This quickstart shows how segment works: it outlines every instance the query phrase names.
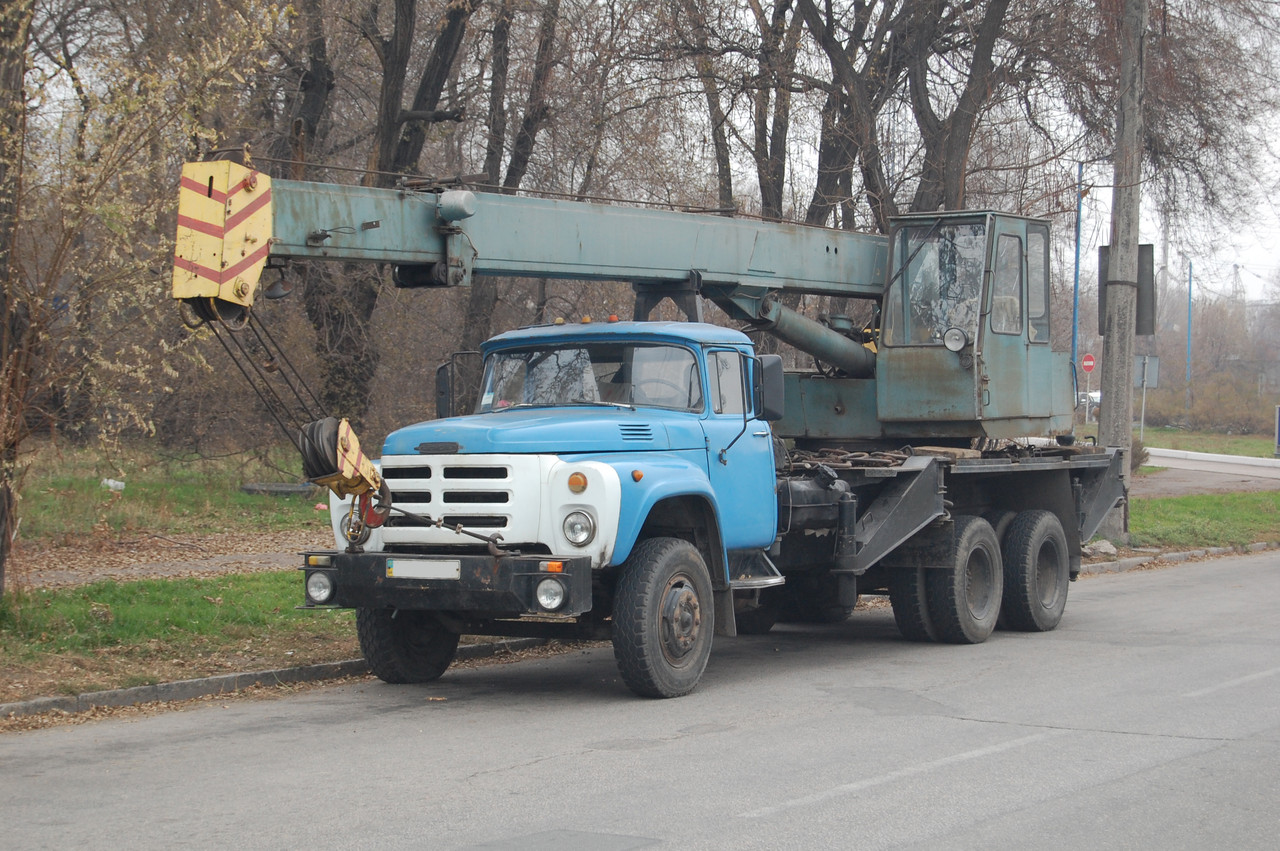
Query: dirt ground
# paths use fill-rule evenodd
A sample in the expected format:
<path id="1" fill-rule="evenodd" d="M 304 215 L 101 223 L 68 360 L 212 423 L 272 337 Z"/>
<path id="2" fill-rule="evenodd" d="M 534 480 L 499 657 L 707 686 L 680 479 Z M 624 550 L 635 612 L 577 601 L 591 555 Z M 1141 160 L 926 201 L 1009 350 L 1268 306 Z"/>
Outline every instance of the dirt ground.
<path id="1" fill-rule="evenodd" d="M 1132 498 L 1149 498 L 1178 496 L 1190 494 L 1213 493 L 1250 492 L 1273 490 L 1280 490 L 1280 479 L 1274 479 L 1169 468 L 1134 477 L 1131 481 L 1130 494 Z"/>

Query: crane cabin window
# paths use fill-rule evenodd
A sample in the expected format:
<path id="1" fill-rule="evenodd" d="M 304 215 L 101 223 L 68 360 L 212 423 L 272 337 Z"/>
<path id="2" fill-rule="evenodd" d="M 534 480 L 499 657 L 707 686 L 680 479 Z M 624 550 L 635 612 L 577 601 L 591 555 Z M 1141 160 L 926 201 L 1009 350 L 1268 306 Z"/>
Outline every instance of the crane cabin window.
<path id="1" fill-rule="evenodd" d="M 894 254 L 896 271 L 887 294 L 884 315 L 884 340 L 887 345 L 941 345 L 947 329 L 960 328 L 970 340 L 975 340 L 979 315 L 979 299 L 986 258 L 986 226 L 984 222 L 941 224 L 934 222 L 900 228 L 895 239 Z"/>
<path id="2" fill-rule="evenodd" d="M 1027 251 L 1028 281 L 1027 296 L 1028 302 L 1029 340 L 1033 343 L 1047 344 L 1050 342 L 1049 297 L 1048 227 L 1044 225 L 1034 224 L 1028 226 L 1027 237 Z"/>
<path id="3" fill-rule="evenodd" d="M 1008 234 L 1001 234 L 998 239 L 992 289 L 991 318 L 991 331 L 1004 334 L 1022 334 L 1022 242 L 1019 237 Z"/>

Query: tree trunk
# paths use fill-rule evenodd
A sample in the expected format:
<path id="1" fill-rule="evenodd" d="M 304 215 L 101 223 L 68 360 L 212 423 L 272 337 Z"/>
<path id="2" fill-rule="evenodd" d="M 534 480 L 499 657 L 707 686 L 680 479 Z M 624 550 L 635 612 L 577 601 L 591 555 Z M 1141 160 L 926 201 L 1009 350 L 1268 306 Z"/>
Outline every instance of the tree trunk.
<path id="1" fill-rule="evenodd" d="M 912 211 L 925 212 L 940 209 L 958 210 L 963 208 L 969 153 L 980 112 L 989 99 L 993 86 L 996 67 L 993 57 L 994 46 L 1003 28 L 1010 0 L 991 0 L 978 30 L 965 87 L 951 113 L 942 119 L 934 112 L 930 99 L 927 62 L 931 54 L 930 45 L 922 39 L 916 43 L 908 73 L 912 109 L 920 131 L 924 148 L 924 166 L 911 207 Z"/>
<path id="2" fill-rule="evenodd" d="M 523 118 L 514 140 L 511 158 L 502 185 L 504 192 L 512 193 L 519 188 L 527 172 L 538 133 L 549 115 L 547 100 L 547 90 L 553 68 L 553 52 L 558 21 L 560 0 L 547 0 L 542 16 L 532 82 Z"/>
<path id="3" fill-rule="evenodd" d="M 523 117 L 513 142 L 513 148 L 506 174 L 501 183 L 503 192 L 512 193 L 518 190 L 527 172 L 538 134 L 549 115 L 548 91 L 554 66 L 554 47 L 559 16 L 560 0 L 548 0 L 542 11 L 533 75 Z M 461 341 L 464 350 L 475 350 L 491 335 L 493 316 L 498 299 L 498 280 L 491 277 L 480 277 L 473 280 L 468 296 Z M 505 108 L 495 95 L 490 101 L 490 139 L 487 154 L 500 156 L 503 142 L 497 131 L 505 127 Z M 506 83 L 506 27 L 500 37 L 495 31 L 495 74 L 500 57 L 502 64 L 502 85 Z"/>
<path id="4" fill-rule="evenodd" d="M 690 20 L 696 53 L 692 59 L 702 86 L 708 109 L 716 168 L 718 205 L 725 215 L 731 215 L 736 206 L 733 191 L 730 149 L 726 129 L 728 120 L 720 100 L 720 92 L 711 61 L 706 18 L 701 5 L 693 0 L 685 0 L 685 10 Z"/>
<path id="5" fill-rule="evenodd" d="M 465 35 L 470 17 L 479 4 L 477 0 L 452 0 L 447 4 L 437 28 L 437 35 L 418 85 L 410 111 L 414 118 L 403 123 L 399 130 L 399 139 L 391 166 L 391 171 L 416 171 L 427 136 L 427 130 L 434 118 L 420 117 L 437 115 L 437 107 Z"/>
<path id="6" fill-rule="evenodd" d="M 503 0 L 494 24 L 492 36 L 491 79 L 489 97 L 488 129 L 484 167 L 489 182 L 495 185 L 499 183 L 506 136 L 507 115 L 506 110 L 506 98 L 510 58 L 510 29 L 514 15 L 514 0 Z"/>
<path id="7" fill-rule="evenodd" d="M 876 122 L 879 110 L 899 79 L 902 65 L 899 30 L 909 30 L 905 23 L 898 27 L 890 27 L 888 22 L 882 23 L 884 34 L 871 40 L 876 52 L 868 56 L 861 71 L 855 65 L 847 48 L 837 39 L 833 23 L 819 11 L 813 0 L 797 0 L 796 10 L 830 62 L 835 80 L 847 103 L 848 117 L 841 123 L 852 151 L 856 152 L 857 161 L 863 180 L 865 196 L 878 230 L 888 233 L 889 219 L 898 212 L 891 189 L 884 173 Z"/>
<path id="8" fill-rule="evenodd" d="M 6 566 L 16 526 L 16 499 L 13 475 L 23 424 L 26 370 L 20 365 L 29 343 L 23 304 L 17 299 L 11 257 L 18 216 L 25 129 L 25 95 L 23 90 L 29 32 L 34 8 L 33 0 L 12 0 L 0 8 L 0 383 L 0 485 L 0 597 L 4 590 Z"/>

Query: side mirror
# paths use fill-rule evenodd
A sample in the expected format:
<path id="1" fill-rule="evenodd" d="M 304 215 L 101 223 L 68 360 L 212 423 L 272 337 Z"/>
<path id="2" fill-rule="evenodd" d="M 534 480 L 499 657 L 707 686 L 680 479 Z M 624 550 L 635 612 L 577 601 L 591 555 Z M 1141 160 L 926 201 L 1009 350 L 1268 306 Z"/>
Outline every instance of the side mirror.
<path id="1" fill-rule="evenodd" d="M 784 380 L 782 357 L 778 355 L 761 355 L 756 359 L 757 367 L 755 371 L 756 380 L 753 389 L 755 408 L 758 418 L 767 421 L 777 421 L 785 415 Z"/>

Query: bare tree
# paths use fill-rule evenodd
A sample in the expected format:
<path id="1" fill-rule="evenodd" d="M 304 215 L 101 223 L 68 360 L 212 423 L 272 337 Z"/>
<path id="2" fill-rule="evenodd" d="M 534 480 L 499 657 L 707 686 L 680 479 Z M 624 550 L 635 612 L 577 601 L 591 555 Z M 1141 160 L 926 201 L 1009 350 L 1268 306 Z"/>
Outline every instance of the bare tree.
<path id="1" fill-rule="evenodd" d="M 0 14 L 0 383 L 0 407 L 6 412 L 0 426 L 0 597 L 4 589 L 5 567 L 16 528 L 14 479 L 19 438 L 9 412 L 24 394 L 22 386 L 25 353 L 29 345 L 30 322 L 24 305 L 15 297 L 11 264 L 13 238 L 17 223 L 25 129 L 25 107 L 24 80 L 29 29 L 34 9 L 34 0 L 6 4 Z"/>

